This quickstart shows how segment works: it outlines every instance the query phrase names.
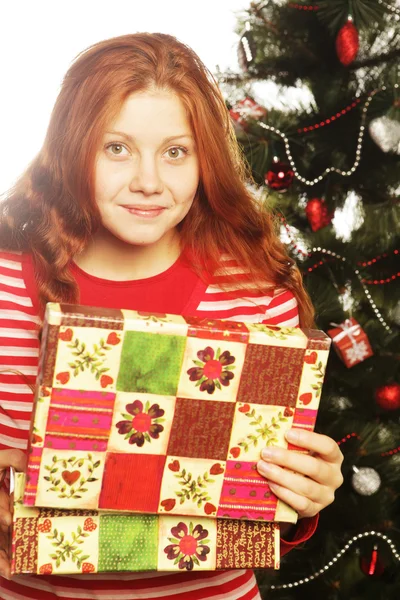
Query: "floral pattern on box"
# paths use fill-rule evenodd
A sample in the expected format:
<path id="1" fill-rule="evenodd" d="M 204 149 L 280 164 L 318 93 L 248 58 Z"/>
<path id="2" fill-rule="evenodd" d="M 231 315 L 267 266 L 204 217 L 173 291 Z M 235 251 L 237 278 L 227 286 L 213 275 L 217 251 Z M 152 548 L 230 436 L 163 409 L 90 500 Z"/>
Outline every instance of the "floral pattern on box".
<path id="1" fill-rule="evenodd" d="M 202 570 L 258 568 L 279 568 L 279 523 L 254 523 L 247 521 L 214 519 L 205 517 L 169 515 L 164 516 L 126 513 L 121 514 L 92 511 L 26 507 L 22 503 L 25 474 L 15 473 L 15 480 L 11 567 L 12 574 L 34 574 L 41 575 L 84 574 L 118 572 L 168 571 L 183 572 Z M 253 544 L 248 543 L 250 534 Z"/>
<path id="2" fill-rule="evenodd" d="M 256 467 L 263 446 L 277 446 L 302 451 L 286 442 L 284 433 L 291 427 L 304 427 L 312 431 L 316 419 L 331 339 L 322 332 L 262 324 L 241 323 L 171 315 L 54 304 L 47 305 L 43 333 L 39 374 L 30 442 L 26 489 L 24 499 L 25 505 L 65 509 L 115 511 L 172 517 L 181 516 L 186 527 L 197 527 L 196 519 L 217 518 L 267 521 L 282 520 L 296 523 L 297 513 L 277 499 L 269 488 L 267 480 L 258 474 Z M 195 553 L 185 563 L 205 562 Z"/>

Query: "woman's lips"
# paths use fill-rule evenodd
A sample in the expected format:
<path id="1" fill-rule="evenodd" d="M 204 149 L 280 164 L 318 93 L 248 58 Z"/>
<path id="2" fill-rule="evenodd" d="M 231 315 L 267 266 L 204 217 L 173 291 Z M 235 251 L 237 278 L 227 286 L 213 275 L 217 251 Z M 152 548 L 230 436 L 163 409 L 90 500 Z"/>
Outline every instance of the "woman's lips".
<path id="1" fill-rule="evenodd" d="M 154 218 L 160 215 L 162 212 L 166 210 L 166 207 L 157 206 L 143 207 L 139 206 L 123 205 L 122 207 L 131 214 L 144 218 Z"/>

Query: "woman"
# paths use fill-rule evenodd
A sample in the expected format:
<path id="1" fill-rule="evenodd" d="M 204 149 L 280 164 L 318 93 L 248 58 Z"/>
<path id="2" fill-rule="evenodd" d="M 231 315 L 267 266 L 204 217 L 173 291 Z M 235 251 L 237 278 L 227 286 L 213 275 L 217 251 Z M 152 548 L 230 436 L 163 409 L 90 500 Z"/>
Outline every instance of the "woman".
<path id="1" fill-rule="evenodd" d="M 0 206 L 0 309 L 2 368 L 1 380 L 0 467 L 23 468 L 32 402 L 31 388 L 37 371 L 38 332 L 46 301 L 61 301 L 92 305 L 295 326 L 313 326 L 312 308 L 299 273 L 278 239 L 271 216 L 255 203 L 245 185 L 247 177 L 223 99 L 212 77 L 193 51 L 169 35 L 144 33 L 118 37 L 95 44 L 78 56 L 66 75 L 53 111 L 42 149 Z M 247 599 L 260 597 L 252 571 L 160 573 L 57 577 L 20 576 L 9 581 L 9 563 L 4 550 L 0 551 L 0 568 L 3 575 L 1 599 L 101 598 L 117 600 L 139 598 Z M 282 553 L 313 535 L 319 511 L 333 501 L 335 489 L 343 482 L 340 470 L 342 455 L 333 440 L 312 432 L 296 430 L 289 439 L 314 455 L 297 454 L 280 448 L 260 459 L 258 471 L 269 479 L 274 493 L 298 511 L 300 519 L 296 527 L 283 530 Z M 8 493 L 3 485 L 0 501 L 4 549 L 10 520 Z"/>

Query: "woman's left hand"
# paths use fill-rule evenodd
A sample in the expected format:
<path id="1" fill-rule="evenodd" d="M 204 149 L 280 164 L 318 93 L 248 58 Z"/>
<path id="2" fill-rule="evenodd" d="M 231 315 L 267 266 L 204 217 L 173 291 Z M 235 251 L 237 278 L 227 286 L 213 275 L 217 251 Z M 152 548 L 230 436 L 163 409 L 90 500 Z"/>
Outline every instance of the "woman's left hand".
<path id="1" fill-rule="evenodd" d="M 287 432 L 286 436 L 289 442 L 310 451 L 312 456 L 294 451 L 276 447 L 267 447 L 261 453 L 262 458 L 257 464 L 257 468 L 260 474 L 267 478 L 272 492 L 280 499 L 292 507 L 298 513 L 299 518 L 312 517 L 334 501 L 335 490 L 343 484 L 343 477 L 341 473 L 341 465 L 343 461 L 343 455 L 335 441 L 327 436 L 296 428 Z"/>

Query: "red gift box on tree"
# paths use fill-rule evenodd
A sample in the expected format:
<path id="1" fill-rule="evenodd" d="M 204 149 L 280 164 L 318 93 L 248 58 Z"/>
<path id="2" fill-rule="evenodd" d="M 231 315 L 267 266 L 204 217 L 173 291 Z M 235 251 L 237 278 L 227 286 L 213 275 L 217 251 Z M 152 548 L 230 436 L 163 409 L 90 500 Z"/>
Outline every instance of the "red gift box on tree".
<path id="1" fill-rule="evenodd" d="M 246 97 L 240 101 L 235 104 L 229 111 L 232 119 L 244 128 L 246 127 L 248 119 L 253 119 L 257 120 L 263 117 L 267 114 L 267 110 L 262 106 L 257 103 L 252 99 L 250 97 Z"/>
<path id="2" fill-rule="evenodd" d="M 332 338 L 334 347 L 337 353 L 348 369 L 363 361 L 373 355 L 373 352 L 366 334 L 358 322 L 352 317 L 340 324 L 330 323 L 336 327 L 327 331 L 327 334 Z"/>

